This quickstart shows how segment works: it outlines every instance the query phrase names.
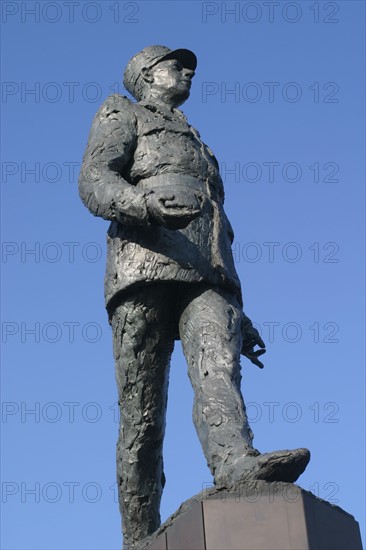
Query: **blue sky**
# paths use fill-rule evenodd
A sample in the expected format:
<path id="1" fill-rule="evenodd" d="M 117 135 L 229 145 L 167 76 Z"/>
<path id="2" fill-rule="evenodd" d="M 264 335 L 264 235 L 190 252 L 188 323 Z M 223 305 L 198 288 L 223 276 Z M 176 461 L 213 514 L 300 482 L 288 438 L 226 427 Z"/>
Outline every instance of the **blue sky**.
<path id="1" fill-rule="evenodd" d="M 191 48 L 199 57 L 190 100 L 181 108 L 220 161 L 226 192 L 226 211 L 235 230 L 234 257 L 243 288 L 246 313 L 254 320 L 268 346 L 263 372 L 243 359 L 243 392 L 255 437 L 254 445 L 262 451 L 307 446 L 313 458 L 298 484 L 353 514 L 364 530 L 365 413 L 364 352 L 364 3 L 360 1 L 236 2 L 120 2 L 109 0 L 98 2 L 2 2 L 2 361 L 2 548 L 7 549 L 116 549 L 121 547 L 120 523 L 115 486 L 115 445 L 118 425 L 111 337 L 103 302 L 106 221 L 92 217 L 78 199 L 77 176 L 93 115 L 109 93 L 125 93 L 120 81 L 128 59 L 145 46 L 154 44 Z M 212 482 L 191 421 L 192 395 L 179 342 L 172 361 L 165 453 L 167 482 L 162 503 L 163 521 L 186 499 Z"/>

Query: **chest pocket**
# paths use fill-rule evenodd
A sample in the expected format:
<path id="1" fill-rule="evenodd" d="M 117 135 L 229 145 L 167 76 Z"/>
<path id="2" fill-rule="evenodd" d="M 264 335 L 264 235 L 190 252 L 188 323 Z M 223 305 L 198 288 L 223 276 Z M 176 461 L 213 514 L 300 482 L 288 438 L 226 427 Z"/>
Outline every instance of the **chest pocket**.
<path id="1" fill-rule="evenodd" d="M 138 133 L 139 137 L 145 136 L 153 134 L 157 134 L 158 135 L 163 132 L 189 135 L 190 132 L 187 124 L 182 123 L 163 119 L 159 117 L 159 119 L 143 121 L 139 123 Z"/>

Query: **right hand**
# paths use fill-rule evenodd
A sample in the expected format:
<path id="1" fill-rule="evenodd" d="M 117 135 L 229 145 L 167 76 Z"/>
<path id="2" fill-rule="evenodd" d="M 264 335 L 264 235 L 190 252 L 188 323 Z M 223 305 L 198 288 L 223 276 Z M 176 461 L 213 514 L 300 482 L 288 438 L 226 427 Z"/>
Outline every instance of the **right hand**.
<path id="1" fill-rule="evenodd" d="M 148 211 L 152 219 L 160 225 L 172 230 L 185 228 L 193 220 L 200 215 L 203 199 L 201 195 L 188 188 L 184 187 L 175 189 L 160 189 L 154 191 L 146 197 Z"/>

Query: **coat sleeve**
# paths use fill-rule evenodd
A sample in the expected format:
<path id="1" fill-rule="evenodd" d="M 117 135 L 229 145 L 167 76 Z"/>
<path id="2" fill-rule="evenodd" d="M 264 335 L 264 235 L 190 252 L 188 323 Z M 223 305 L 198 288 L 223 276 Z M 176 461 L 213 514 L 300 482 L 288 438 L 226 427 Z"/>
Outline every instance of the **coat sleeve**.
<path id="1" fill-rule="evenodd" d="M 121 175 L 126 165 L 131 161 L 137 141 L 137 122 L 130 100 L 120 95 L 116 94 L 107 98 L 97 113 L 93 121 L 86 150 L 83 159 L 79 180 L 79 193 L 83 202 L 93 215 L 98 216 L 110 221 L 116 220 L 123 224 L 132 225 L 149 225 L 146 203 L 146 193 L 126 181 Z"/>

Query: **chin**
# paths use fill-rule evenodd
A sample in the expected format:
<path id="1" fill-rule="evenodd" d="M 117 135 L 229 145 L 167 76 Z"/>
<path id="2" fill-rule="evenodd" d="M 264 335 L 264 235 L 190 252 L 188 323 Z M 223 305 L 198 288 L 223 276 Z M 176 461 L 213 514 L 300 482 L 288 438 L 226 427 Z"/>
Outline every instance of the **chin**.
<path id="1" fill-rule="evenodd" d="M 190 96 L 190 92 L 189 90 L 185 90 L 185 91 L 174 97 L 174 103 L 176 107 L 178 107 L 184 103 L 189 97 Z"/>

